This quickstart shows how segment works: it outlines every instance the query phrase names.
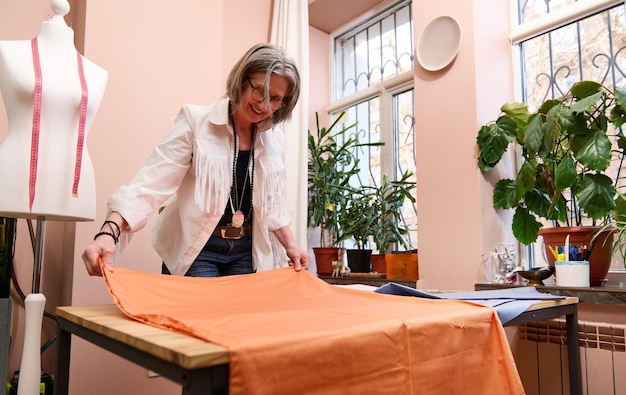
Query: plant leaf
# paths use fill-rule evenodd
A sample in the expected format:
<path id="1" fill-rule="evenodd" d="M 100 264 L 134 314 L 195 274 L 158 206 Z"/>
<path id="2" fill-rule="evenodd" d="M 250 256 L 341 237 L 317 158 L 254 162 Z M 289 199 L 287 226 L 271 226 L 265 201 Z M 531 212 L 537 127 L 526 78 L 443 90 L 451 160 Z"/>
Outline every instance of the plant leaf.
<path id="1" fill-rule="evenodd" d="M 529 117 L 531 115 L 526 104 L 519 102 L 515 102 L 513 103 L 506 103 L 501 107 L 501 111 L 512 120 L 514 121 L 519 129 L 523 130 L 528 122 Z"/>
<path id="2" fill-rule="evenodd" d="M 517 190 L 516 181 L 509 179 L 501 179 L 496 185 L 493 192 L 493 205 L 498 208 L 505 209 L 516 207 L 519 201 Z"/>
<path id="3" fill-rule="evenodd" d="M 576 159 L 583 165 L 593 170 L 599 171 L 603 171 L 609 166 L 611 159 L 611 150 L 612 146 L 608 135 L 603 131 L 599 129 L 595 129 L 586 135 L 578 135 L 574 136 L 572 146 Z"/>
<path id="4" fill-rule="evenodd" d="M 600 91 L 595 93 L 591 95 L 580 99 L 572 104 L 571 104 L 570 108 L 576 113 L 584 112 L 589 110 L 593 105 L 605 96 L 604 92 Z"/>
<path id="5" fill-rule="evenodd" d="M 575 194 L 581 209 L 592 219 L 600 219 L 610 213 L 615 206 L 614 196 L 616 192 L 611 179 L 607 176 L 603 174 L 584 174 L 581 184 L 576 189 Z"/>
<path id="6" fill-rule="evenodd" d="M 537 189 L 533 189 L 524 196 L 524 202 L 529 210 L 541 217 L 554 220 L 559 220 L 564 218 L 563 213 L 558 204 L 552 207 L 552 200 L 548 194 Z M 557 195 L 557 201 L 561 195 Z"/>
<path id="7" fill-rule="evenodd" d="M 626 89 L 615 87 L 615 94 L 616 104 L 611 110 L 611 120 L 613 123 L 615 128 L 621 127 L 626 121 Z"/>
<path id="8" fill-rule="evenodd" d="M 477 137 L 477 142 L 479 150 L 478 164 L 482 171 L 487 171 L 493 168 L 500 160 L 510 144 L 515 140 L 517 127 L 513 120 L 505 116 L 501 116 L 496 122 L 482 127 L 481 128 Z"/>
<path id="9" fill-rule="evenodd" d="M 622 226 L 626 226 L 626 195 L 619 193 L 616 200 L 616 205 L 612 212 L 612 215 L 615 221 Z"/>
<path id="10" fill-rule="evenodd" d="M 584 98 L 594 94 L 602 90 L 602 85 L 596 82 L 592 81 L 581 81 L 574 84 L 570 89 L 572 96 L 578 99 Z"/>
<path id="11" fill-rule="evenodd" d="M 534 114 L 530 117 L 525 129 L 524 130 L 522 138 L 523 143 L 526 150 L 530 156 L 533 156 L 540 151 L 544 140 L 545 130 L 544 123 L 540 114 Z"/>
<path id="12" fill-rule="evenodd" d="M 564 129 L 567 129 L 570 125 L 574 123 L 574 115 L 572 111 L 559 103 L 559 104 L 552 106 L 546 115 L 546 119 L 544 135 L 544 148 L 547 153 L 555 149 Z"/>
<path id="13" fill-rule="evenodd" d="M 535 186 L 537 169 L 535 161 L 527 160 L 523 162 L 518 174 L 516 182 L 517 194 L 517 200 L 526 194 L 527 192 L 532 191 Z"/>
<path id="14" fill-rule="evenodd" d="M 536 220 L 535 216 L 529 212 L 525 207 L 517 207 L 512 222 L 512 227 L 513 233 L 517 240 L 523 244 L 528 245 L 536 241 L 538 231 L 542 228 L 542 224 Z"/>
<path id="15" fill-rule="evenodd" d="M 558 191 L 562 191 L 567 188 L 571 187 L 574 183 L 576 179 L 576 167 L 574 162 L 571 156 L 566 156 L 559 164 L 556 169 L 555 174 L 555 187 Z"/>

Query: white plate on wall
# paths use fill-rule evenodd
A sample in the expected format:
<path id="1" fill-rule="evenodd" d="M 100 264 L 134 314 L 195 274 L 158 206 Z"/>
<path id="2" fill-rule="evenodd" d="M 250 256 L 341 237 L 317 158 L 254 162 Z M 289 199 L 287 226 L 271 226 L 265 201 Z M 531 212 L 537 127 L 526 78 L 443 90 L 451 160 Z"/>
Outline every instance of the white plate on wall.
<path id="1" fill-rule="evenodd" d="M 453 61 L 457 54 L 461 43 L 461 29 L 457 20 L 450 16 L 440 16 L 430 21 L 423 30 L 418 43 L 417 54 L 417 59 L 420 65 L 425 69 L 429 71 L 434 71 L 441 70 Z"/>

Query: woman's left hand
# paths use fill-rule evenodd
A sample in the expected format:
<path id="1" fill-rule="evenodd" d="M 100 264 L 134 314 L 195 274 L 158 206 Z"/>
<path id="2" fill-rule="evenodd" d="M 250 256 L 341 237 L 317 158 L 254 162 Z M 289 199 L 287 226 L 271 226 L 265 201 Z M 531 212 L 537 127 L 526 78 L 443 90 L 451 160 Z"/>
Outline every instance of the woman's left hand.
<path id="1" fill-rule="evenodd" d="M 295 271 L 299 271 L 303 269 L 308 269 L 310 260 L 309 254 L 299 248 L 295 248 L 286 250 L 287 255 L 289 258 L 288 264 L 293 267 Z"/>
<path id="2" fill-rule="evenodd" d="M 289 258 L 288 262 L 289 266 L 293 266 L 295 271 L 300 271 L 309 267 L 310 257 L 308 253 L 300 248 L 291 231 L 288 225 L 278 229 L 273 232 L 278 240 L 285 249 L 287 257 Z"/>

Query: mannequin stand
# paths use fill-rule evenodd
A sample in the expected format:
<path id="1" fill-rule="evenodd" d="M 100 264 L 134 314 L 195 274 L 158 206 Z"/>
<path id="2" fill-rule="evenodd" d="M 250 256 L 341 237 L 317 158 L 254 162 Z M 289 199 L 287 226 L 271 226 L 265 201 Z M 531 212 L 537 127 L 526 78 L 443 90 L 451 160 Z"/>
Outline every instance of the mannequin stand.
<path id="1" fill-rule="evenodd" d="M 40 293 L 40 287 L 44 237 L 45 217 L 38 215 L 35 242 L 35 258 L 33 270 L 32 289 L 32 293 L 27 296 L 25 300 L 25 329 L 24 342 L 20 370 L 18 389 L 18 395 L 27 395 L 38 394 L 40 389 L 41 373 L 41 336 L 43 316 L 46 299 L 44 295 Z"/>

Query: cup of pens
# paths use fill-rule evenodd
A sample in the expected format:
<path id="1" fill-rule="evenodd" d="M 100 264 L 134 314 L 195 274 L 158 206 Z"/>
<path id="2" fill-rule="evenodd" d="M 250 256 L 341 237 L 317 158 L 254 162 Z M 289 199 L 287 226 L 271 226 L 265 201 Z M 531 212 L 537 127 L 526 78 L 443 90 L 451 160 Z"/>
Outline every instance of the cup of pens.
<path id="1" fill-rule="evenodd" d="M 590 276 L 588 256 L 589 256 L 586 246 L 580 245 L 570 245 L 569 240 L 569 236 L 566 236 L 565 245 L 549 249 L 555 257 L 555 271 L 556 285 L 566 287 L 590 287 Z"/>

